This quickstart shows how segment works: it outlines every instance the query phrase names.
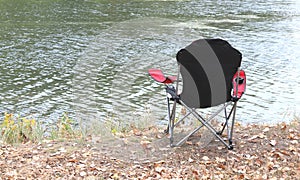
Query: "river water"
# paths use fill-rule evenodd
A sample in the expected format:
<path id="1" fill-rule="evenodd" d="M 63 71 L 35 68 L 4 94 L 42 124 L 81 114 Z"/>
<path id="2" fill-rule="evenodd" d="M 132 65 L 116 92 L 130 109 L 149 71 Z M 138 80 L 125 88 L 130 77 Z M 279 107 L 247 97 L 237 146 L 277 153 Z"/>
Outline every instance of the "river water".
<path id="1" fill-rule="evenodd" d="M 8 112 L 36 118 L 47 123 L 53 123 L 65 112 L 75 119 L 87 121 L 92 119 L 102 121 L 110 120 L 128 122 L 150 117 L 155 121 L 164 117 L 166 112 L 164 87 L 151 80 L 147 74 L 148 68 L 159 68 L 168 74 L 176 74 L 176 52 L 192 41 L 201 38 L 222 38 L 227 40 L 243 54 L 242 68 L 247 72 L 247 91 L 239 103 L 238 120 L 245 123 L 268 123 L 292 120 L 300 111 L 299 81 L 300 75 L 300 1 L 295 0 L 225 1 L 205 0 L 149 1 L 145 0 L 121 1 L 110 1 L 106 0 L 66 1 L 0 0 L 0 113 Z"/>

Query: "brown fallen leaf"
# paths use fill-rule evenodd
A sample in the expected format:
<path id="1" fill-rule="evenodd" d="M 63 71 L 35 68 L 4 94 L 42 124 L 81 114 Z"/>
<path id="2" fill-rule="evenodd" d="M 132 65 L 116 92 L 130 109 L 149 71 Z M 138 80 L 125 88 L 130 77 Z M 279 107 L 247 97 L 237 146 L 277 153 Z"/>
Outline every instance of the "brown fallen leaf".
<path id="1" fill-rule="evenodd" d="M 281 126 L 281 130 L 285 130 L 287 127 L 286 123 L 282 123 Z"/>
<path id="2" fill-rule="evenodd" d="M 193 142 L 191 141 L 186 141 L 185 143 L 189 145 L 193 145 Z"/>
<path id="3" fill-rule="evenodd" d="M 133 128 L 133 134 L 137 136 L 142 136 L 142 134 L 143 136 L 142 131 L 139 130 L 135 128 L 134 130 Z"/>
<path id="4" fill-rule="evenodd" d="M 68 162 L 76 163 L 80 160 L 77 159 L 69 159 Z"/>

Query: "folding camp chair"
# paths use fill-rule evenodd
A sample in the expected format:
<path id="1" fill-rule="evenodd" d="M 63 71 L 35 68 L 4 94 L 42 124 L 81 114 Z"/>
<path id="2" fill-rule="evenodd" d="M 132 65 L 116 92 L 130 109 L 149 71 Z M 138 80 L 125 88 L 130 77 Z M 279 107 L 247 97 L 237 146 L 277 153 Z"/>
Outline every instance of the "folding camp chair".
<path id="1" fill-rule="evenodd" d="M 156 81 L 166 85 L 168 116 L 168 126 L 166 131 L 170 136 L 170 143 L 171 147 L 182 145 L 188 138 L 204 127 L 211 131 L 215 137 L 229 149 L 233 149 L 232 139 L 238 100 L 241 98 L 245 90 L 246 84 L 246 76 L 244 71 L 240 69 L 242 54 L 230 45 L 227 41 L 220 39 L 200 39 L 193 42 L 183 49 L 178 52 L 176 57 L 178 65 L 178 72 L 177 76 L 172 76 L 166 77 L 160 69 L 150 69 L 149 72 L 150 76 Z M 193 115 L 201 124 L 178 142 L 174 142 L 174 128 L 189 115 Z M 225 121 L 219 131 L 213 127 L 211 120 L 221 113 L 224 110 L 224 117 Z M 219 109 L 208 118 L 204 118 L 196 111 L 197 109 L 213 107 L 215 106 Z M 188 113 L 182 118 L 175 122 L 176 107 L 177 103 L 188 110 Z M 182 92 L 178 93 L 179 83 L 182 83 Z M 227 135 L 223 136 L 223 133 L 226 128 Z M 181 73 L 182 80 L 178 79 Z"/>

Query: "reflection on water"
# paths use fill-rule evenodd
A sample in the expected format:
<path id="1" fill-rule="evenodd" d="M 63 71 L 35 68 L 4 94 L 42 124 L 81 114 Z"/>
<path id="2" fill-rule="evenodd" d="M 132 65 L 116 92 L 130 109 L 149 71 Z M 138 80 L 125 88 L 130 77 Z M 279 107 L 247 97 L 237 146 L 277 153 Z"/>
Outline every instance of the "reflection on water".
<path id="1" fill-rule="evenodd" d="M 151 80 L 146 73 L 149 68 L 160 68 L 169 74 L 176 74 L 176 63 L 175 56 L 178 50 L 184 47 L 194 40 L 203 37 L 208 38 L 217 37 L 224 38 L 243 53 L 242 67 L 246 70 L 248 78 L 248 87 L 245 95 L 239 104 L 238 119 L 243 122 L 273 122 L 291 119 L 295 113 L 300 113 L 299 84 L 300 73 L 299 50 L 300 5 L 298 1 L 288 1 L 278 0 L 260 2 L 244 1 L 128 1 L 127 3 L 86 1 L 82 2 L 44 2 L 40 4 L 33 2 L 28 3 L 16 1 L 6 1 L 0 8 L 0 73 L 1 77 L 0 86 L 0 112 L 12 112 L 44 119 L 50 122 L 55 120 L 64 112 L 68 112 L 72 116 L 79 119 L 97 119 L 105 121 L 107 117 L 123 121 L 130 121 L 138 119 L 149 112 L 156 119 L 160 119 L 165 116 L 164 88 Z"/>

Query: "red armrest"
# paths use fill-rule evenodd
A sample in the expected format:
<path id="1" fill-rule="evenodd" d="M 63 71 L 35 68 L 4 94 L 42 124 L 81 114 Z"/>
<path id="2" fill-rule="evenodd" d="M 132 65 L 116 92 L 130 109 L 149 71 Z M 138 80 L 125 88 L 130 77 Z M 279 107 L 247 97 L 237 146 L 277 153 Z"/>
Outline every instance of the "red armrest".
<path id="1" fill-rule="evenodd" d="M 170 76 L 166 77 L 161 70 L 157 69 L 149 69 L 148 72 L 151 77 L 156 81 L 161 83 L 168 84 L 175 82 L 177 78 L 176 76 Z"/>

